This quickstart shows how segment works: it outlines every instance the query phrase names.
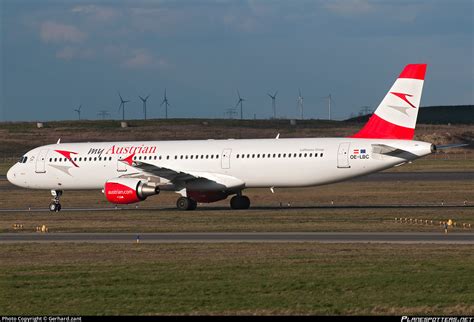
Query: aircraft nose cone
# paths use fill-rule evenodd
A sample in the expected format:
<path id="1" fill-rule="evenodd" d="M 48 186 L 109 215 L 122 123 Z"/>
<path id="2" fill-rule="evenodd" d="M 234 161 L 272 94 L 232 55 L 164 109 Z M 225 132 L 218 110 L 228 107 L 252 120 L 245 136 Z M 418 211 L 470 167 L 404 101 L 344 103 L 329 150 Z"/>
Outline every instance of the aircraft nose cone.
<path id="1" fill-rule="evenodd" d="M 16 176 L 15 172 L 14 171 L 13 167 L 9 169 L 7 173 L 7 179 L 10 183 L 14 184 L 14 183 Z"/>

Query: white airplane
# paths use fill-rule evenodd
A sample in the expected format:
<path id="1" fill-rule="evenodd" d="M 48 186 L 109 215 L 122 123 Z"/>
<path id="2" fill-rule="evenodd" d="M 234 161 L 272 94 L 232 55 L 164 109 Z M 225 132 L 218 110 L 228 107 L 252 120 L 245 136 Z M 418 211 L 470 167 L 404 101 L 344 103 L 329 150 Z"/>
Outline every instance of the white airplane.
<path id="1" fill-rule="evenodd" d="M 51 211 L 61 210 L 60 197 L 64 190 L 101 189 L 109 202 L 116 204 L 128 204 L 141 201 L 162 191 L 172 191 L 180 193 L 176 206 L 182 210 L 195 210 L 198 203 L 210 203 L 225 199 L 232 194 L 230 205 L 232 209 L 247 209 L 250 205 L 250 199 L 242 194 L 245 188 L 267 187 L 297 187 L 322 185 L 341 181 L 391 168 L 430 154 L 436 151 L 436 146 L 431 143 L 413 140 L 427 64 L 411 64 L 406 66 L 370 119 L 360 131 L 351 137 L 331 138 L 265 139 L 113 142 L 89 143 L 60 143 L 37 147 L 25 154 L 20 161 L 9 169 L 7 177 L 12 184 L 25 188 L 50 190 L 54 198 L 49 206 Z"/>

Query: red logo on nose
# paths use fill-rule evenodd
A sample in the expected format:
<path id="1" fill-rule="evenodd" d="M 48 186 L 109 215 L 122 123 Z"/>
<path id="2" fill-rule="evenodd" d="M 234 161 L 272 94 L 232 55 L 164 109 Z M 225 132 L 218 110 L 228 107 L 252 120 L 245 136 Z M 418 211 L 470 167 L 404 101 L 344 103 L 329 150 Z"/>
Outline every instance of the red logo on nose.
<path id="1" fill-rule="evenodd" d="M 409 97 L 413 97 L 413 95 L 403 93 L 393 92 L 389 92 L 392 94 L 398 97 L 407 103 L 413 108 L 417 108 L 407 99 L 407 95 Z"/>
<path id="2" fill-rule="evenodd" d="M 72 160 L 71 155 L 72 154 L 78 154 L 75 152 L 60 150 L 53 150 L 56 152 L 60 153 L 62 155 L 72 163 L 75 167 L 80 167 Z"/>

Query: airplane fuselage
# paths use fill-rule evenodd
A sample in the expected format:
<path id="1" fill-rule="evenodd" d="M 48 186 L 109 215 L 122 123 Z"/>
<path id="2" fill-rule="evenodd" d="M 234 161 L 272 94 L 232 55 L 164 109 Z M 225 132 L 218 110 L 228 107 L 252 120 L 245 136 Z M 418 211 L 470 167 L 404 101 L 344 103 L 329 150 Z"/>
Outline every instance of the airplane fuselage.
<path id="1" fill-rule="evenodd" d="M 78 143 L 52 144 L 36 148 L 25 154 L 27 159 L 25 163 L 17 163 L 8 173 L 9 180 L 19 186 L 32 189 L 70 190 L 85 189 L 102 189 L 107 180 L 121 176 L 146 175 L 145 171 L 139 170 L 121 160 L 134 153 L 134 161 L 151 164 L 155 166 L 192 172 L 206 172 L 220 174 L 237 178 L 244 182 L 245 188 L 262 187 L 293 187 L 321 185 L 336 182 L 379 171 L 413 160 L 431 153 L 431 143 L 407 140 L 362 139 L 346 138 L 309 138 L 307 139 L 256 139 L 234 140 L 162 141 Z M 378 153 L 377 148 L 383 144 L 411 153 Z"/>

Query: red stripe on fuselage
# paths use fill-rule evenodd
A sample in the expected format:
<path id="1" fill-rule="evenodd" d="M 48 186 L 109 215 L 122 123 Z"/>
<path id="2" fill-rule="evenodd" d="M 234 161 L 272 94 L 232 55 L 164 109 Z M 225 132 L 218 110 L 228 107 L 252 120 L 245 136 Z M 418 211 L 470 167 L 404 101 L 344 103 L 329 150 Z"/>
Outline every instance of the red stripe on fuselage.
<path id="1" fill-rule="evenodd" d="M 368 138 L 391 139 L 401 139 L 412 140 L 414 136 L 415 129 L 403 127 L 389 122 L 385 120 L 374 114 L 360 131 L 351 137 L 354 138 Z"/>

